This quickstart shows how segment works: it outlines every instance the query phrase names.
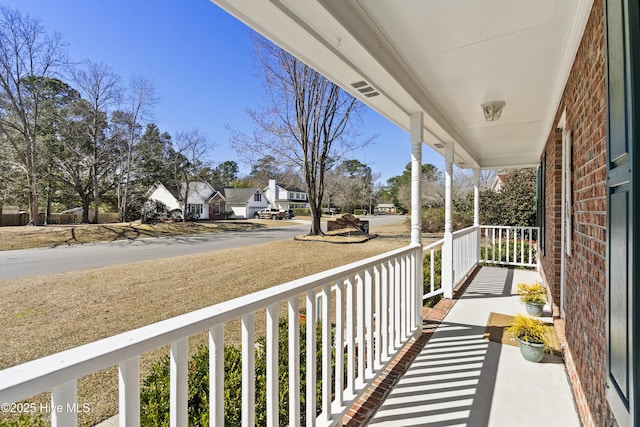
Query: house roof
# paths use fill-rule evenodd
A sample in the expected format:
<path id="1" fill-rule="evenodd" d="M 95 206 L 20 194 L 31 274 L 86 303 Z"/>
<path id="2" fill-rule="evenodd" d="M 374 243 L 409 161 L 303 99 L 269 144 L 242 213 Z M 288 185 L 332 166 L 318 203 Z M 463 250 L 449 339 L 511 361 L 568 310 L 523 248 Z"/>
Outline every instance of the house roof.
<path id="1" fill-rule="evenodd" d="M 262 193 L 262 190 L 255 188 L 238 188 L 226 187 L 221 191 L 227 201 L 227 202 L 232 204 L 239 203 L 245 203 L 248 201 L 253 199 L 254 194 L 258 191 Z"/>
<path id="2" fill-rule="evenodd" d="M 177 200 L 181 199 L 180 198 L 179 194 L 176 188 L 172 186 L 166 186 L 162 183 L 160 182 L 156 182 L 149 188 L 145 194 L 145 197 L 148 198 L 158 189 L 161 187 L 165 189 L 167 191 Z"/>
<path id="3" fill-rule="evenodd" d="M 497 174 L 491 184 L 490 189 L 493 191 L 498 191 L 502 187 L 504 180 L 509 174 L 507 173 L 503 173 L 501 174 Z"/>
<path id="4" fill-rule="evenodd" d="M 281 184 L 279 184 L 279 186 L 287 191 L 293 192 L 306 193 L 306 191 L 298 187 Z"/>
<path id="5" fill-rule="evenodd" d="M 442 1 L 430 0 L 344 0 L 290 1 L 212 0 L 219 6 L 314 68 L 403 129 L 410 131 L 411 115 L 423 112 L 422 129 L 415 128 L 412 133 L 443 155 L 447 144 L 454 146 L 454 160 L 460 167 L 505 168 L 537 165 L 549 131 L 555 127 L 555 115 L 594 0 L 552 0 L 530 1 L 496 0 L 479 1 L 475 0 Z M 506 105 L 499 121 L 485 121 L 481 105 L 490 101 L 504 101 Z"/>
<path id="6" fill-rule="evenodd" d="M 198 194 L 203 200 L 207 200 L 211 198 L 217 191 L 209 184 L 205 182 L 197 181 L 190 181 L 189 184 L 189 197 L 193 196 L 193 194 Z M 182 182 L 180 194 L 184 194 L 186 184 Z M 180 199 L 180 197 L 177 198 Z"/>
<path id="7" fill-rule="evenodd" d="M 210 199 L 216 194 L 216 190 L 208 183 L 199 181 L 193 181 L 189 183 L 189 197 L 191 197 L 195 194 L 198 194 L 204 201 L 208 201 Z M 145 197 L 149 197 L 158 189 L 162 187 L 172 195 L 175 199 L 177 201 L 181 200 L 185 187 L 185 183 L 181 184 L 180 192 L 174 185 L 165 185 L 157 181 L 145 194 Z"/>
<path id="8" fill-rule="evenodd" d="M 225 194 L 220 191 L 216 191 L 210 195 L 205 201 L 207 203 L 211 203 L 213 199 L 217 196 L 218 196 L 223 200 L 227 201 L 226 197 L 223 195 Z"/>

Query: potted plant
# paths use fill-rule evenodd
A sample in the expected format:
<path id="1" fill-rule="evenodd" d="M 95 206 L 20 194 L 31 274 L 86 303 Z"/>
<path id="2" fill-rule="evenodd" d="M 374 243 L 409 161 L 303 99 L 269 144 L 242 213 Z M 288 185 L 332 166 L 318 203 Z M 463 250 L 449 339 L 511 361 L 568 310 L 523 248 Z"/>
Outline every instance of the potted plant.
<path id="1" fill-rule="evenodd" d="M 521 300 L 525 305 L 528 314 L 535 316 L 541 316 L 543 312 L 543 308 L 546 302 L 546 289 L 540 282 L 535 282 L 531 284 L 521 283 L 517 284 L 517 293 L 520 297 Z"/>
<path id="2" fill-rule="evenodd" d="M 520 314 L 518 314 L 506 329 L 513 337 L 519 341 L 520 350 L 522 355 L 526 360 L 537 363 L 541 361 L 544 355 L 544 351 L 548 346 L 548 340 L 545 334 L 545 329 L 543 324 L 540 320 Z"/>

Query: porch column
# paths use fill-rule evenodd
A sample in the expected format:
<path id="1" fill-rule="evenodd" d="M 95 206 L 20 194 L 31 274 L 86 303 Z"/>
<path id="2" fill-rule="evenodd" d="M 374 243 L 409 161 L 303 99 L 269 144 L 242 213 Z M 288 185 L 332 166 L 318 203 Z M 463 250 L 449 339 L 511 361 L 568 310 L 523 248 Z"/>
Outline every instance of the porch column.
<path id="1" fill-rule="evenodd" d="M 445 223 L 444 242 L 442 252 L 442 279 L 443 297 L 451 299 L 453 295 L 453 247 L 452 224 L 452 186 L 453 170 L 454 142 L 446 143 L 445 150 Z"/>
<path id="2" fill-rule="evenodd" d="M 422 164 L 422 144 L 424 139 L 423 116 L 423 112 L 411 113 L 410 120 L 410 140 L 412 148 L 411 161 L 411 244 L 421 244 L 421 226 L 422 222 L 421 209 L 421 186 Z"/>
<path id="3" fill-rule="evenodd" d="M 476 262 L 479 262 L 481 254 L 481 235 L 479 214 L 480 210 L 480 193 L 479 189 L 480 181 L 480 169 L 475 167 L 473 181 L 474 189 L 474 227 L 476 227 Z"/>
<path id="4" fill-rule="evenodd" d="M 479 191 L 480 171 L 479 167 L 474 170 L 473 184 L 474 188 L 474 226 L 477 227 L 480 225 L 479 215 L 480 207 L 480 199 L 479 201 L 480 196 Z"/>

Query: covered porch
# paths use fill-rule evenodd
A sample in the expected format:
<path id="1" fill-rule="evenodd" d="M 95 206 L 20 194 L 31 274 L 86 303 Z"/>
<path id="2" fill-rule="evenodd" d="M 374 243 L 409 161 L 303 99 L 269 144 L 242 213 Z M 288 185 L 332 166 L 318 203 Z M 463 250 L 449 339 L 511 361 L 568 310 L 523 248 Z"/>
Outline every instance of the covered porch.
<path id="1" fill-rule="evenodd" d="M 225 327 L 231 320 L 242 323 L 242 372 L 256 372 L 256 317 L 266 318 L 265 425 L 297 425 L 340 425 L 346 415 L 359 422 L 403 424 L 525 425 L 514 398 L 554 417 L 546 425 L 579 425 L 563 365 L 551 357 L 538 366 L 519 360 L 518 349 L 481 339 L 489 311 L 513 314 L 520 310 L 509 289 L 523 271 L 484 266 L 474 277 L 472 272 L 482 263 L 536 267 L 536 246 L 541 239 L 538 228 L 482 227 L 479 220 L 478 183 L 480 170 L 539 165 L 578 46 L 591 8 L 592 1 L 494 2 L 407 2 L 322 0 L 305 2 L 239 0 L 214 2 L 307 63 L 410 133 L 405 145 L 412 162 L 411 242 L 402 249 L 301 279 L 15 367 L 0 372 L 0 402 L 14 402 L 51 389 L 52 407 L 77 408 L 77 379 L 117 364 L 119 379 L 119 426 L 140 425 L 140 356 L 163 345 L 170 346 L 170 425 L 188 426 L 188 338 L 205 330 L 209 346 L 210 426 L 221 426 L 225 423 L 224 366 Z M 446 212 L 444 240 L 423 248 L 421 240 L 421 179 L 422 150 L 425 143 L 444 156 L 446 168 Z M 474 169 L 476 198 L 474 226 L 453 232 L 451 185 L 455 166 Z M 387 377 L 385 371 L 410 350 L 417 353 L 409 371 L 392 389 L 373 418 L 358 420 L 352 409 L 371 392 L 371 386 Z M 473 280 L 423 348 L 413 347 L 423 336 L 422 300 L 440 294 L 448 301 L 471 274 Z M 299 354 L 302 335 L 306 342 L 306 354 L 287 359 L 286 419 L 280 416 L 281 389 L 279 320 L 287 321 L 286 346 L 289 355 Z M 256 425 L 256 375 L 242 375 L 241 425 Z M 51 411 L 52 426 L 77 426 L 77 410 Z M 541 381 L 527 381 L 532 390 L 523 392 L 515 372 Z M 300 322 L 300 308 L 304 308 L 306 323 Z M 434 262 L 440 250 L 442 265 Z M 504 106 L 502 118 L 496 109 Z M 432 280 L 438 272 L 443 280 Z"/>
<path id="2" fill-rule="evenodd" d="M 514 283 L 540 279 L 536 270 L 514 270 L 507 267 L 536 266 L 536 228 L 490 227 L 478 226 L 452 233 L 450 265 L 454 281 L 447 283 L 433 279 L 438 272 L 444 278 L 444 268 L 435 260 L 439 251 L 446 255 L 446 239 L 424 247 L 415 243 L 394 251 L 285 284 L 0 371 L 0 401 L 15 403 L 41 392 L 51 391 L 51 407 L 63 409 L 50 412 L 52 426 L 78 425 L 78 379 L 117 364 L 119 379 L 119 413 L 113 423 L 122 426 L 140 426 L 140 361 L 145 353 L 167 344 L 170 358 L 169 410 L 171 426 L 189 426 L 189 338 L 206 331 L 209 350 L 209 425 L 224 426 L 226 407 L 238 403 L 243 426 L 254 426 L 257 419 L 256 408 L 262 404 L 267 426 L 298 425 L 321 426 L 390 421 L 392 425 L 416 422 L 450 422 L 465 416 L 467 425 L 485 425 L 493 416 L 510 418 L 516 397 L 531 405 L 553 395 L 548 408 L 563 412 L 573 426 L 572 397 L 560 359 L 548 357 L 540 366 L 520 360 L 518 349 L 481 339 L 489 311 L 512 315 L 522 309 L 511 292 Z M 225 330 L 232 321 L 240 321 L 242 332 L 242 372 L 256 373 L 242 376 L 242 396 L 239 403 L 225 398 Z M 465 292 L 460 300 L 442 299 L 444 306 L 454 305 L 428 342 L 423 329 L 423 299 L 453 291 L 458 286 Z M 385 402 L 376 386 L 392 381 L 398 365 L 413 361 L 404 377 L 387 389 L 392 391 Z M 266 355 L 265 371 L 258 371 L 257 357 L 262 352 Z M 521 385 L 519 376 L 541 380 Z M 361 406 L 369 412 L 367 418 L 357 415 Z M 266 319 L 266 332 L 255 326 Z M 266 395 L 266 403 L 257 400 L 259 394 Z M 262 385 L 258 385 L 257 375 L 264 375 Z M 480 267 L 481 263 L 502 266 Z M 376 399 L 375 407 L 366 401 Z M 302 341 L 307 342 L 301 355 Z"/>
<path id="3" fill-rule="evenodd" d="M 526 312 L 514 292 L 516 283 L 540 281 L 538 271 L 489 266 L 483 266 L 455 294 L 453 300 L 444 300 L 433 309 L 424 309 L 423 335 L 408 346 L 407 350 L 394 367 L 387 368 L 386 376 L 375 382 L 366 393 L 347 414 L 346 425 L 395 426 L 438 426 L 447 425 L 492 426 L 510 425 L 527 426 L 580 426 L 562 357 L 554 354 L 546 354 L 541 364 L 533 364 L 523 359 L 517 346 L 504 344 L 486 339 L 489 314 L 494 313 L 513 315 Z M 552 323 L 548 305 L 541 321 Z M 560 329 L 560 345 L 563 340 Z"/>

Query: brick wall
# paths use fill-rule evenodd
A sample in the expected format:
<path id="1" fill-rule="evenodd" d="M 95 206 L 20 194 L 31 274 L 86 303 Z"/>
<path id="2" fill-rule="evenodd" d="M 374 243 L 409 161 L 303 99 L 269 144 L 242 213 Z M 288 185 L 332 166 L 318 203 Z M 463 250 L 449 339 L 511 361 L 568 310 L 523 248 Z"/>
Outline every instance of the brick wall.
<path id="1" fill-rule="evenodd" d="M 546 175 L 545 209 L 545 252 L 541 260 L 542 267 L 541 272 L 549 288 L 552 299 L 554 316 L 559 315 L 560 299 L 560 257 L 561 243 L 560 238 L 561 234 L 561 195 L 562 173 L 562 134 L 558 132 L 551 132 L 546 145 L 544 154 Z"/>
<path id="2" fill-rule="evenodd" d="M 556 116 L 556 124 L 566 108 L 566 125 L 572 136 L 572 225 L 573 255 L 566 258 L 565 329 L 569 353 L 567 366 L 580 415 L 585 425 L 608 426 L 616 423 L 605 396 L 606 375 L 605 371 L 606 353 L 605 330 L 606 298 L 606 96 L 603 1 L 595 1 L 589 20 Z M 547 158 L 546 231 L 546 252 L 540 262 L 555 303 L 559 305 L 561 217 L 561 141 L 554 129 L 550 134 L 545 150 Z"/>

